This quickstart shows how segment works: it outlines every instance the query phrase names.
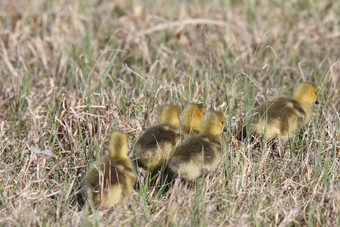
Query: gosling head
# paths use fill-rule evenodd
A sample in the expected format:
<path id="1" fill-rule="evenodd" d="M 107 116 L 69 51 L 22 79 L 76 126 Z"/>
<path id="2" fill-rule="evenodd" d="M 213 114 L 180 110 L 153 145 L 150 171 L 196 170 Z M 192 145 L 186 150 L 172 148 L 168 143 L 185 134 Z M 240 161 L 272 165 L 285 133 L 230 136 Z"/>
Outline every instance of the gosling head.
<path id="1" fill-rule="evenodd" d="M 127 140 L 127 135 L 124 133 L 118 130 L 114 130 L 110 136 L 108 152 L 110 158 L 119 159 L 126 159 L 128 158 L 127 153 L 128 153 Z"/>
<path id="2" fill-rule="evenodd" d="M 182 113 L 182 125 L 185 130 L 191 131 L 199 131 L 200 129 L 200 125 L 203 115 L 205 111 L 205 107 L 202 104 L 190 103 L 186 105 Z"/>
<path id="3" fill-rule="evenodd" d="M 296 100 L 302 103 L 310 105 L 314 103 L 317 104 L 320 102 L 317 99 L 317 88 L 314 84 L 306 82 L 303 82 L 299 84 L 294 91 L 292 97 Z"/>
<path id="4" fill-rule="evenodd" d="M 200 135 L 208 136 L 216 138 L 218 138 L 220 134 L 226 131 L 225 123 L 225 119 L 222 113 L 216 111 L 210 110 L 205 113 L 202 119 L 202 121 L 200 125 Z"/>
<path id="5" fill-rule="evenodd" d="M 164 124 L 175 128 L 179 128 L 180 126 L 180 112 L 178 107 L 174 105 L 165 105 L 167 106 L 163 106 L 162 110 L 161 110 L 159 122 L 162 124 Z"/>

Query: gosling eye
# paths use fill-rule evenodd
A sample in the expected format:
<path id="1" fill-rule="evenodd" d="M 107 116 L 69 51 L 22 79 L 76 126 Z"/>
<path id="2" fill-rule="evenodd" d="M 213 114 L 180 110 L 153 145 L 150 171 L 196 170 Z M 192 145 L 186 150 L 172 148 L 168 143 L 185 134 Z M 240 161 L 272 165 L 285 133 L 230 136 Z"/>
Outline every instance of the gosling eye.
<path id="1" fill-rule="evenodd" d="M 220 122 L 224 125 L 224 121 Z"/>

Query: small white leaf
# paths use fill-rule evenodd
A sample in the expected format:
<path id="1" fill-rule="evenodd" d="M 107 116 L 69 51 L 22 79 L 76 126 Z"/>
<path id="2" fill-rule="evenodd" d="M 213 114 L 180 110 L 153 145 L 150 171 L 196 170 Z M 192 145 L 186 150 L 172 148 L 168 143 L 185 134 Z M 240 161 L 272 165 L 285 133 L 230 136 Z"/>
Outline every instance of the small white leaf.
<path id="1" fill-rule="evenodd" d="M 49 156 L 54 156 L 53 152 L 50 150 L 41 150 L 38 148 L 34 146 L 31 148 L 31 149 L 33 153 L 38 154 L 45 154 Z"/>

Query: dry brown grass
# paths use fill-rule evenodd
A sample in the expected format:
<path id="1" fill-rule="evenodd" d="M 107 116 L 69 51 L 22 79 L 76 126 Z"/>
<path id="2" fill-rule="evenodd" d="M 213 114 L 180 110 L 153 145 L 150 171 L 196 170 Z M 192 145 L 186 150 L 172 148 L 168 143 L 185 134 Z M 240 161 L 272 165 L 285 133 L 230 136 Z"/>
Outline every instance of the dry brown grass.
<path id="1" fill-rule="evenodd" d="M 337 226 L 340 221 L 340 174 L 339 167 L 340 147 L 339 142 L 340 76 L 340 1 L 317 1 L 312 0 L 300 1 L 213 0 L 207 3 L 197 0 L 189 2 L 175 1 L 95 1 L 0 1 L 0 121 L 1 158 L 0 163 L 0 223 L 4 225 L 156 225 L 201 226 L 250 225 L 320 225 Z M 88 165 L 106 150 L 107 136 L 113 127 L 128 132 L 130 149 L 143 129 L 156 121 L 159 106 L 168 103 L 175 103 L 181 106 L 196 101 L 204 102 L 207 108 L 221 108 L 228 120 L 227 146 L 223 151 L 224 156 L 219 168 L 194 186 L 188 187 L 179 180 L 164 194 L 144 183 L 124 205 L 111 210 L 90 212 L 86 209 L 79 209 L 76 194 Z M 290 93 L 295 84 L 305 79 L 318 84 L 321 105 L 315 106 L 313 119 L 286 148 L 287 154 L 285 158 L 272 158 L 268 149 L 252 149 L 249 144 L 234 145 L 232 138 L 237 122 L 256 104 L 271 96 Z M 53 150 L 55 157 L 30 152 L 33 146 Z"/>

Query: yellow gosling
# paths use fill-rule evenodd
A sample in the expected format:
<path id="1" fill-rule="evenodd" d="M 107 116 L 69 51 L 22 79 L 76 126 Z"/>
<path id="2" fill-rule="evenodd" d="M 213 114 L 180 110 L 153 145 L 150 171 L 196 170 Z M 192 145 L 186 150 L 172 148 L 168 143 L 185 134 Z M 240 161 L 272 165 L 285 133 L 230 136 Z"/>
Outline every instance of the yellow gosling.
<path id="1" fill-rule="evenodd" d="M 289 136 L 293 135 L 301 126 L 306 125 L 310 121 L 312 114 L 312 110 L 311 106 L 313 103 L 318 104 L 317 95 L 317 90 L 316 86 L 310 83 L 305 82 L 298 84 L 291 97 L 279 97 L 267 102 L 256 108 L 251 120 L 251 130 L 260 135 L 264 135 L 267 140 L 273 139 L 279 136 L 284 142 L 288 140 Z"/>
<path id="2" fill-rule="evenodd" d="M 199 133 L 201 120 L 205 111 L 205 107 L 201 104 L 194 103 L 190 103 L 185 106 L 181 116 L 182 120 L 181 131 L 184 134 L 193 134 L 198 135 Z"/>
<path id="3" fill-rule="evenodd" d="M 137 141 L 133 151 L 137 162 L 139 167 L 145 170 L 151 170 L 158 169 L 169 159 L 170 155 L 180 139 L 180 131 L 179 133 L 180 125 L 180 112 L 177 106 L 171 105 L 167 105 L 162 108 L 159 119 L 159 124 L 156 125 L 149 128 L 141 135 Z"/>
<path id="4" fill-rule="evenodd" d="M 128 197 L 132 194 L 134 185 L 136 180 L 136 173 L 132 163 L 128 157 L 127 136 L 123 132 L 116 130 L 111 134 L 109 143 L 108 156 L 101 156 L 92 166 L 85 175 L 84 183 L 88 198 L 96 207 L 100 207 L 102 209 L 113 207 L 121 203 L 123 199 Z"/>
<path id="5" fill-rule="evenodd" d="M 177 147 L 173 155 L 170 160 L 169 166 L 172 172 L 184 179 L 192 181 L 202 176 L 203 172 L 208 171 L 213 171 L 217 166 L 221 159 L 221 144 L 219 135 L 226 130 L 224 123 L 225 123 L 225 119 L 223 115 L 219 112 L 213 111 L 207 111 L 204 115 L 200 127 L 200 134 L 197 136 L 192 136 L 185 140 L 181 145 Z"/>

